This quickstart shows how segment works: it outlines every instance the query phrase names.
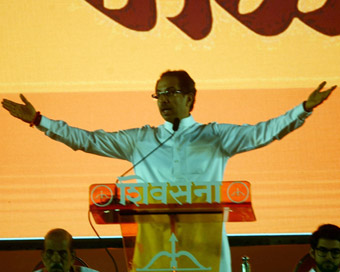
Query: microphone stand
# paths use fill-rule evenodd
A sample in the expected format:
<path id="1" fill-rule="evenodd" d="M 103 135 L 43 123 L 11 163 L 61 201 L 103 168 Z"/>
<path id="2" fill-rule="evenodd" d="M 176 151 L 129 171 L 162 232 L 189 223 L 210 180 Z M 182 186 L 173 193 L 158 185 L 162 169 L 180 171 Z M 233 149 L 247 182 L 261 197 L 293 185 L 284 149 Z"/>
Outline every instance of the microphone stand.
<path id="1" fill-rule="evenodd" d="M 123 177 L 134 168 L 142 162 L 162 146 L 174 136 L 176 131 L 178 130 L 180 122 L 180 120 L 179 118 L 175 118 L 173 124 L 173 130 L 174 132 L 164 141 L 155 148 L 152 150 L 145 156 L 121 175 L 119 176 L 122 177 Z M 114 198 L 113 202 L 118 204 L 119 200 L 118 195 L 118 190 L 116 185 L 114 194 Z M 117 180 L 116 179 L 115 184 L 117 184 L 119 180 L 118 177 Z"/>

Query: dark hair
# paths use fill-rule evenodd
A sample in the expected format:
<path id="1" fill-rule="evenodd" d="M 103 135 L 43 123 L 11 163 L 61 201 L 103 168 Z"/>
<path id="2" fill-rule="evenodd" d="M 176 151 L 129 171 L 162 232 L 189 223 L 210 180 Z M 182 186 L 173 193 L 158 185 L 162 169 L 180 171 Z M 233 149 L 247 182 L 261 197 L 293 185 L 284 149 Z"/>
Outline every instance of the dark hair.
<path id="1" fill-rule="evenodd" d="M 319 227 L 315 232 L 314 232 L 310 238 L 310 243 L 312 248 L 315 249 L 317 246 L 319 239 L 337 240 L 340 241 L 340 229 L 338 226 L 330 224 L 325 224 L 320 226 Z"/>
<path id="2" fill-rule="evenodd" d="M 63 239 L 67 239 L 68 241 L 69 248 L 72 253 L 73 251 L 73 238 L 71 234 L 65 230 L 60 228 L 56 228 L 49 231 L 45 236 L 45 242 L 47 239 L 58 239 L 62 240 Z M 45 249 L 45 243 L 44 241 L 44 251 Z"/>
<path id="3" fill-rule="evenodd" d="M 193 101 L 190 108 L 190 112 L 191 110 L 192 112 L 195 101 L 196 93 L 197 91 L 195 87 L 195 83 L 194 81 L 186 71 L 182 70 L 167 70 L 167 71 L 161 74 L 159 79 L 156 84 L 157 87 L 157 85 L 160 79 L 161 79 L 164 77 L 169 76 L 176 77 L 179 81 L 179 83 L 182 89 L 186 94 L 191 93 L 195 94 L 194 95 Z"/>

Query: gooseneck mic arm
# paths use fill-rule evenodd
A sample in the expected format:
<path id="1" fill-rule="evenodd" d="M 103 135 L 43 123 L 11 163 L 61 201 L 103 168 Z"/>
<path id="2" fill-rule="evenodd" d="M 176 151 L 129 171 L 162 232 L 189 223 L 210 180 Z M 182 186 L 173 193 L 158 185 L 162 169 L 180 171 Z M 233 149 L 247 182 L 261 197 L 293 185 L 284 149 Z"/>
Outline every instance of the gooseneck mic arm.
<path id="1" fill-rule="evenodd" d="M 180 120 L 179 118 L 175 118 L 173 124 L 173 131 L 174 131 L 166 140 L 161 143 L 155 148 L 148 153 L 147 155 L 142 158 L 135 164 L 121 175 L 120 177 L 123 177 L 135 167 L 145 160 L 147 158 L 153 153 L 157 150 L 173 137 L 175 133 L 178 129 L 179 128 Z M 117 179 L 115 183 L 119 182 L 118 181 L 118 179 Z"/>

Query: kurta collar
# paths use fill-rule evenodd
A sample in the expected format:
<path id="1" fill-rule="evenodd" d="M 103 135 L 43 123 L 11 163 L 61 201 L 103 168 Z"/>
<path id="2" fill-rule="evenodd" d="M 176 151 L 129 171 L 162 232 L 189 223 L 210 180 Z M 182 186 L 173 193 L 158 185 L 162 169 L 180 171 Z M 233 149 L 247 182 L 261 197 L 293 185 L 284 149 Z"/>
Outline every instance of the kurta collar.
<path id="1" fill-rule="evenodd" d="M 196 122 L 192 116 L 192 115 L 187 116 L 189 117 L 184 118 L 180 121 L 179 128 L 178 130 L 180 131 L 185 129 L 191 126 L 196 123 Z M 173 124 L 170 122 L 166 121 L 164 124 L 164 126 L 168 131 L 173 132 Z"/>

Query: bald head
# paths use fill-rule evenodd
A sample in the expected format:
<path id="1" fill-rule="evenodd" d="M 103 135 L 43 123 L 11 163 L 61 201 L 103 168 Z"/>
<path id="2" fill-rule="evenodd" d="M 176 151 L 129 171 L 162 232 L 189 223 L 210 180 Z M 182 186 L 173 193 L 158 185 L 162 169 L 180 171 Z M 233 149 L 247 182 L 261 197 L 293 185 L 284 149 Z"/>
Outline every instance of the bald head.
<path id="1" fill-rule="evenodd" d="M 60 228 L 50 230 L 45 236 L 44 247 L 45 249 L 46 241 L 49 240 L 63 240 L 67 241 L 68 245 L 70 250 L 73 251 L 73 239 L 71 234 L 65 230 Z"/>
<path id="2" fill-rule="evenodd" d="M 74 254 L 72 242 L 72 235 L 63 229 L 53 229 L 46 234 L 44 244 L 44 249 L 42 255 L 42 259 L 45 266 L 48 272 L 69 272 L 73 264 L 74 260 Z"/>

